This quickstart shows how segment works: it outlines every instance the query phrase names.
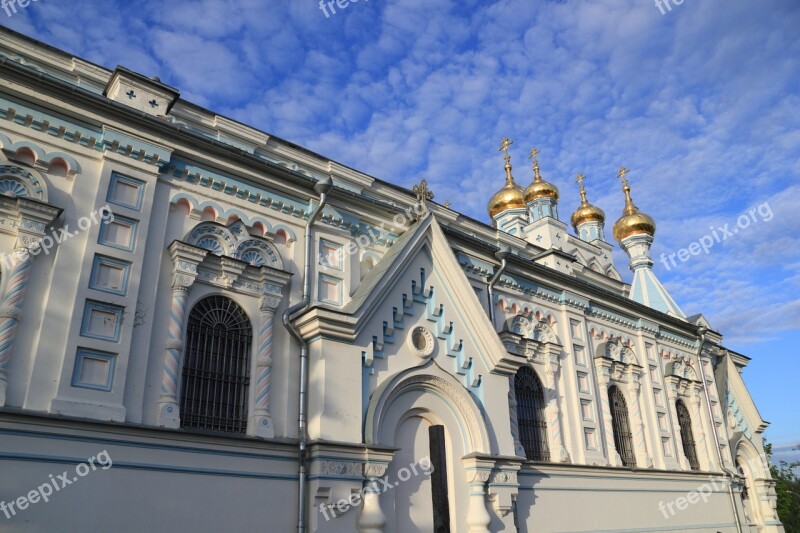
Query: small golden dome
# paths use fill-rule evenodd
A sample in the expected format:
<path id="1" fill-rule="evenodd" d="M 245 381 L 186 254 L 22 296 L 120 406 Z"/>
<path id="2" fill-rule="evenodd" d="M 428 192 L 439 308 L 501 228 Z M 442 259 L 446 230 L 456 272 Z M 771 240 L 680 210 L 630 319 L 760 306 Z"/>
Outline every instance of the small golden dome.
<path id="1" fill-rule="evenodd" d="M 492 196 L 487 206 L 490 218 L 509 209 L 525 209 L 524 195 L 522 187 L 516 184 L 512 175 L 512 168 L 508 148 L 514 142 L 504 137 L 498 150 L 504 152 L 505 167 L 506 175 L 506 184 Z"/>
<path id="2" fill-rule="evenodd" d="M 487 207 L 489 212 L 490 218 L 508 209 L 525 208 L 524 195 L 522 187 L 516 184 L 511 177 L 503 187 L 493 195 L 489 202 Z"/>
<path id="3" fill-rule="evenodd" d="M 654 219 L 645 213 L 641 212 L 633 203 L 630 192 L 631 190 L 625 177 L 628 171 L 622 167 L 619 172 L 618 177 L 622 179 L 623 183 L 623 191 L 626 197 L 626 203 L 622 215 L 615 223 L 613 229 L 614 238 L 619 242 L 633 235 L 640 234 L 650 235 L 651 237 L 655 235 L 656 227 Z"/>
<path id="4" fill-rule="evenodd" d="M 524 199 L 526 203 L 530 202 L 538 198 L 547 197 L 552 198 L 557 202 L 559 198 L 559 192 L 556 186 L 539 178 L 529 185 L 525 190 L 524 195 Z"/>
<path id="5" fill-rule="evenodd" d="M 524 200 L 526 204 L 538 198 L 551 198 L 557 202 L 559 198 L 559 192 L 557 186 L 545 181 L 541 177 L 537 157 L 536 157 L 539 152 L 536 148 L 532 148 L 530 158 L 533 159 L 534 181 L 525 189 Z"/>
<path id="6" fill-rule="evenodd" d="M 605 219 L 605 214 L 603 210 L 589 203 L 587 199 L 585 187 L 582 182 L 585 176 L 579 174 L 578 179 L 578 183 L 580 184 L 581 204 L 577 210 L 571 215 L 571 222 L 576 231 L 578 226 L 583 223 L 593 221 L 604 223 Z"/>

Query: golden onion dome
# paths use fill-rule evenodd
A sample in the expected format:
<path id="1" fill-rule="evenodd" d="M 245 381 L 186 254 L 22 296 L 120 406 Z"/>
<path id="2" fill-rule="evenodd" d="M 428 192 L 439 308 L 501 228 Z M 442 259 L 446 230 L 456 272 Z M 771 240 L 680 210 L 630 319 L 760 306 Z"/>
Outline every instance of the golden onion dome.
<path id="1" fill-rule="evenodd" d="M 499 150 L 505 152 L 504 154 L 506 177 L 506 182 L 504 186 L 492 196 L 487 206 L 489 214 L 492 218 L 498 214 L 510 209 L 524 209 L 525 207 L 523 188 L 515 183 L 512 173 L 512 167 L 510 161 L 510 156 L 508 153 L 508 147 L 514 142 L 504 137 Z"/>
<path id="2" fill-rule="evenodd" d="M 585 187 L 582 182 L 585 176 L 579 174 L 578 179 L 578 183 L 580 184 L 581 204 L 577 210 L 572 215 L 570 220 L 577 233 L 577 228 L 580 224 L 593 221 L 597 222 L 604 223 L 605 219 L 605 214 L 603 210 L 589 203 L 587 199 Z"/>
<path id="3" fill-rule="evenodd" d="M 509 174 L 506 180 L 506 184 L 492 196 L 487 207 L 491 218 L 506 210 L 510 209 L 525 208 L 523 188 L 515 183 L 513 177 Z"/>
<path id="4" fill-rule="evenodd" d="M 538 150 L 535 148 L 531 150 L 531 158 L 533 159 L 534 181 L 525 189 L 524 196 L 524 200 L 526 204 L 539 198 L 551 198 L 557 202 L 559 198 L 559 192 L 556 186 L 542 179 L 541 177 L 537 158 Z"/>
<path id="5" fill-rule="evenodd" d="M 630 192 L 631 190 L 625 177 L 628 171 L 622 167 L 619 172 L 618 177 L 622 179 L 623 183 L 623 192 L 625 193 L 626 201 L 621 217 L 615 223 L 613 229 L 614 238 L 619 242 L 631 236 L 639 234 L 645 234 L 651 236 L 655 236 L 656 226 L 654 219 L 645 213 L 641 212 L 633 203 Z"/>

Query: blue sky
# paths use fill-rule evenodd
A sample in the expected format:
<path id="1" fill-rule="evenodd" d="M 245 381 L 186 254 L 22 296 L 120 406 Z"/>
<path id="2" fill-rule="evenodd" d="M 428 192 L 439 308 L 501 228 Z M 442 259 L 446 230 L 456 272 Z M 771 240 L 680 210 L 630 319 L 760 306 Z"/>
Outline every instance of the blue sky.
<path id="1" fill-rule="evenodd" d="M 110 68 L 120 64 L 178 87 L 184 98 L 298 144 L 377 177 L 408 186 L 426 177 L 440 202 L 451 199 L 454 209 L 488 222 L 485 202 L 503 182 L 502 158 L 496 149 L 502 136 L 511 137 L 516 179 L 524 185 L 532 178 L 526 155 L 531 146 L 538 146 L 543 176 L 561 188 L 560 216 L 566 221 L 579 202 L 574 175 L 584 172 L 589 196 L 614 221 L 624 204 L 614 172 L 621 164 L 629 168 L 635 202 L 656 219 L 655 271 L 687 314 L 703 312 L 730 348 L 754 358 L 744 375 L 763 417 L 773 423 L 766 435 L 777 446 L 800 442 L 800 411 L 796 394 L 800 369 L 800 36 L 800 4 L 795 0 L 687 0 L 664 15 L 650 0 L 566 1 L 500 0 L 362 0 L 326 18 L 316 0 L 283 0 L 102 2 L 39 0 L 10 18 L 0 11 L 1 24 Z M 734 230 L 739 216 L 764 203 L 746 228 L 668 270 L 657 258 L 676 252 L 726 224 Z M 617 266 L 630 281 L 626 257 L 616 252 Z"/>

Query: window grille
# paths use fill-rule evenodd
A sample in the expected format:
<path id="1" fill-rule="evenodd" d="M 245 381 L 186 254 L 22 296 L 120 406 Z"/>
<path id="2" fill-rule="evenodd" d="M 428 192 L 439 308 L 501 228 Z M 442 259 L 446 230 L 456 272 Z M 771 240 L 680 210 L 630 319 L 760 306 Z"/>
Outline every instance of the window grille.
<path id="1" fill-rule="evenodd" d="M 696 451 L 695 441 L 694 441 L 690 414 L 684 403 L 680 399 L 676 403 L 676 407 L 684 453 L 690 464 L 691 470 L 698 470 L 700 469 Z"/>
<path id="2" fill-rule="evenodd" d="M 515 377 L 515 389 L 520 440 L 525 450 L 527 459 L 537 461 L 549 461 L 550 457 L 548 445 L 544 389 L 540 380 L 533 370 L 528 367 L 521 367 Z"/>
<path id="3" fill-rule="evenodd" d="M 195 305 L 189 317 L 186 337 L 180 410 L 182 427 L 195 428 L 236 433 L 245 433 L 247 421 L 247 409 L 252 333 L 251 323 L 243 309 L 231 299 L 221 296 L 211 296 L 202 300 Z"/>
<path id="4" fill-rule="evenodd" d="M 608 391 L 609 399 L 611 407 L 614 439 L 616 450 L 619 454 L 624 466 L 631 467 L 636 466 L 636 462 L 635 455 L 632 443 L 632 436 L 630 428 L 627 404 L 621 391 L 615 386 L 611 386 Z"/>

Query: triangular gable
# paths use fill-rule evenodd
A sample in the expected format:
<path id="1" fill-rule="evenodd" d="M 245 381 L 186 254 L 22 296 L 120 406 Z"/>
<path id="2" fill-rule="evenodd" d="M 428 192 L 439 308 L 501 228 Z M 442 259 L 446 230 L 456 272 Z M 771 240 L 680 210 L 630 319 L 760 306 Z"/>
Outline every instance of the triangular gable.
<path id="1" fill-rule="evenodd" d="M 299 320 L 303 325 L 300 330 L 313 336 L 315 327 L 308 327 L 314 320 L 314 315 L 323 321 L 336 322 L 337 330 L 344 336 L 354 339 L 378 311 L 396 306 L 396 302 L 385 302 L 388 296 L 400 280 L 407 277 L 407 270 L 421 253 L 427 253 L 434 266 L 442 290 L 452 302 L 448 310 L 448 320 L 457 321 L 463 329 L 460 334 L 469 337 L 484 359 L 489 370 L 494 369 L 506 350 L 493 327 L 470 282 L 461 268 L 450 245 L 434 216 L 429 213 L 425 218 L 414 224 L 393 245 L 365 277 L 350 302 L 340 309 L 329 306 L 317 306 Z M 417 287 L 421 291 L 425 291 L 427 287 Z M 343 327 L 350 331 L 345 334 Z"/>

